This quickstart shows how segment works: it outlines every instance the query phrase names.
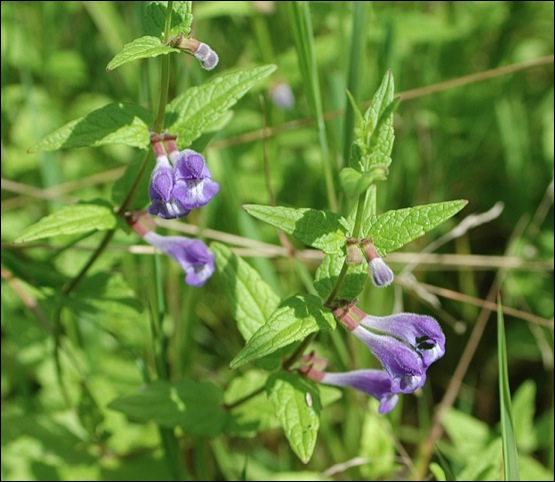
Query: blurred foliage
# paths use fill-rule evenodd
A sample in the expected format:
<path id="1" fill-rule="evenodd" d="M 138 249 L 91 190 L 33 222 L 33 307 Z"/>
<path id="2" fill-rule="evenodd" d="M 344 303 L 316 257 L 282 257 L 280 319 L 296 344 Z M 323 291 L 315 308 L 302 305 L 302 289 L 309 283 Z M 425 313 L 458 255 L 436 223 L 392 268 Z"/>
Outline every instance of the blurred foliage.
<path id="1" fill-rule="evenodd" d="M 157 102 L 158 59 L 131 63 L 107 74 L 104 67 L 126 42 L 145 33 L 142 17 L 147 2 L 17 2 L 1 3 L 2 281 L 2 480 L 166 480 L 172 475 L 161 450 L 161 433 L 153 423 L 137 423 L 107 405 L 118 397 L 131 397 L 154 370 L 161 340 L 168 334 L 170 376 L 214 383 L 225 399 L 240 399 L 239 381 L 226 367 L 243 345 L 217 276 L 202 290 L 184 286 L 179 269 L 168 260 L 130 253 L 126 248 L 139 240 L 119 232 L 72 298 L 62 321 L 71 338 L 56 361 L 50 319 L 62 300 L 57 289 L 80 270 L 101 238 L 97 234 L 81 240 L 65 236 L 31 248 L 11 245 L 31 223 L 76 200 L 111 199 L 112 187 L 127 165 L 144 154 L 124 145 L 29 154 L 28 148 L 65 123 L 112 102 L 137 102 L 153 112 Z M 510 382 L 523 480 L 553 480 L 553 163 L 554 159 L 553 62 L 403 100 L 396 111 L 394 147 L 388 182 L 378 185 L 378 211 L 456 199 L 469 199 L 469 205 L 454 220 L 404 248 L 416 253 L 469 214 L 487 211 L 499 200 L 505 205 L 502 215 L 438 249 L 439 253 L 496 256 L 497 267 L 421 265 L 414 271 L 418 281 L 485 300 L 497 272 L 502 272 L 503 305 L 551 322 L 551 328 L 508 312 L 505 317 Z M 172 57 L 170 100 L 187 89 L 233 68 L 273 62 L 279 69 L 236 104 L 231 120 L 212 136 L 197 140 L 222 191 L 204 211 L 191 213 L 187 222 L 253 240 L 279 244 L 275 230 L 247 216 L 241 204 L 270 202 L 263 171 L 266 158 L 277 205 L 328 209 L 320 148 L 300 73 L 285 3 L 281 2 L 198 2 L 194 2 L 193 36 L 211 45 L 221 59 L 215 72 L 204 72 L 191 56 Z M 349 480 L 409 478 L 409 458 L 416 460 L 432 423 L 432 414 L 450 382 L 481 309 L 455 298 L 443 298 L 439 308 L 399 285 L 396 291 L 365 290 L 359 306 L 383 315 L 398 307 L 436 316 L 447 335 L 447 355 L 429 371 L 429 380 L 420 397 L 406 397 L 390 416 L 377 418 L 375 405 L 360 394 L 344 391 L 340 400 L 323 407 L 314 458 L 305 466 L 294 456 L 270 415 L 251 421 L 247 410 L 236 414 L 228 435 L 208 439 L 183 430 L 177 433 L 188 478 L 200 480 Z M 397 93 L 553 54 L 553 2 L 369 2 L 367 23 L 356 102 L 368 102 L 387 68 L 394 72 Z M 444 426 L 445 434 L 438 443 L 437 473 L 452 470 L 459 480 L 500 480 L 492 464 L 500 453 L 495 315 L 491 316 Z M 345 109 L 353 2 L 310 2 L 324 112 Z M 318 265 L 284 257 L 269 259 L 257 253 L 247 260 L 282 297 L 313 289 L 305 281 Z M 371 364 L 370 355 L 338 331 L 318 336 L 318 349 L 337 370 Z M 330 115 L 326 124 L 330 154 L 337 167 L 343 166 L 343 115 Z M 279 81 L 289 84 L 297 102 L 289 110 L 272 103 L 271 90 Z M 167 312 L 157 335 L 150 313 Z M 269 139 L 241 137 L 269 126 Z M 157 297 L 154 278 L 163 286 L 165 308 Z M 256 422 L 266 431 L 251 439 Z M 61 366 L 64 374 L 63 391 L 56 376 Z M 344 214 L 350 201 L 339 196 Z M 406 265 L 392 261 L 396 274 Z M 516 258 L 520 268 L 505 268 Z M 259 408 L 270 402 L 252 399 Z M 242 387 L 258 385 L 245 379 Z"/>

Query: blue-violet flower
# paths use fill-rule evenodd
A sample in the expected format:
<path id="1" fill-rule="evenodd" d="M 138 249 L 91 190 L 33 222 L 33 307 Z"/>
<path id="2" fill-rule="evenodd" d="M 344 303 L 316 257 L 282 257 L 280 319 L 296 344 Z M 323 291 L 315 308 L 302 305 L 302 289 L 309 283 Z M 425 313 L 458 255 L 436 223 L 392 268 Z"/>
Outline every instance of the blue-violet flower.
<path id="1" fill-rule="evenodd" d="M 165 236 L 159 235 L 152 231 L 148 231 L 143 237 L 144 240 L 157 247 L 176 260 L 181 266 L 186 273 L 185 281 L 188 285 L 200 287 L 210 278 L 214 271 L 214 255 L 201 240 L 177 236 Z"/>
<path id="2" fill-rule="evenodd" d="M 201 207 L 207 204 L 219 191 L 219 185 L 211 179 L 210 172 L 202 156 L 189 148 L 179 153 L 174 136 L 168 136 L 162 139 L 155 133 L 151 137 L 151 143 L 156 156 L 156 165 L 151 176 L 149 189 L 151 204 L 148 208 L 148 213 L 167 219 L 172 219 L 186 216 L 192 209 Z M 163 139 L 166 144 L 169 155 L 169 160 L 162 144 Z"/>
<path id="3" fill-rule="evenodd" d="M 392 381 L 388 373 L 383 370 L 369 369 L 362 369 L 339 373 L 323 372 L 310 368 L 308 371 L 302 372 L 307 377 L 322 383 L 330 385 L 348 387 L 356 389 L 370 395 L 378 400 L 380 404 L 378 411 L 381 415 L 389 412 L 394 408 L 398 401 L 398 394 L 392 391 Z"/>
<path id="4" fill-rule="evenodd" d="M 392 380 L 392 393 L 411 393 L 423 386 L 426 380 L 426 371 L 429 365 L 445 354 L 445 338 L 436 320 L 430 317 L 408 313 L 404 313 L 387 317 L 371 317 L 355 306 L 335 309 L 334 314 L 340 323 L 368 346 L 371 351 L 378 359 Z"/>

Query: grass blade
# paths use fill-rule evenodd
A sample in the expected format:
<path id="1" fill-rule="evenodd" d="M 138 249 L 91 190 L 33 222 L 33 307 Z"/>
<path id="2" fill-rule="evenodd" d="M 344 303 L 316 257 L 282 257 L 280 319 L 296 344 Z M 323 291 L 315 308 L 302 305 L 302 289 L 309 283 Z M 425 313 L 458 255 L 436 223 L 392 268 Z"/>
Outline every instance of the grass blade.
<path id="1" fill-rule="evenodd" d="M 318 128 L 319 141 L 322 154 L 327 193 L 329 206 L 332 211 L 337 211 L 337 201 L 332 174 L 333 168 L 328 146 L 319 81 L 318 71 L 314 47 L 313 30 L 309 5 L 307 1 L 293 1 L 288 3 L 289 11 L 296 50 L 308 100 Z"/>
<path id="2" fill-rule="evenodd" d="M 511 400 L 508 374 L 506 345 L 503 316 L 500 297 L 498 297 L 497 325 L 498 341 L 499 386 L 500 402 L 500 411 L 502 438 L 503 455 L 504 465 L 504 480 L 513 481 L 520 481 L 518 461 L 518 455 L 511 405 Z"/>

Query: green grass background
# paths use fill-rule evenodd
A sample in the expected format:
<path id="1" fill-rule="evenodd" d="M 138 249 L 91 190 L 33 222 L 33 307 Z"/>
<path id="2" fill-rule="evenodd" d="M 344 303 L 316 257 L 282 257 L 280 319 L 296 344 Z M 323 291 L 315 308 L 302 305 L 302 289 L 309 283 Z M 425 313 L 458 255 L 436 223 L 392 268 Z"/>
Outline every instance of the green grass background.
<path id="1" fill-rule="evenodd" d="M 488 313 L 471 300 L 493 301 L 500 288 L 505 312 L 509 379 L 523 480 L 553 479 L 553 60 L 537 61 L 553 53 L 553 2 L 309 2 L 322 108 L 327 120 L 325 137 L 340 210 L 350 207 L 338 184 L 337 171 L 344 163 L 346 90 L 349 86 L 360 105 L 369 100 L 387 69 L 392 69 L 402 101 L 395 114 L 395 142 L 388 183 L 378 185 L 378 211 L 456 199 L 469 199 L 469 205 L 451 221 L 403 249 L 414 257 L 387 257 L 396 274 L 424 248 L 470 214 L 486 212 L 502 201 L 502 214 L 438 248 L 437 253 L 459 255 L 452 264 L 442 258 L 417 266 L 413 275 L 440 295 L 441 306 L 433 306 L 399 278 L 394 290 L 365 289 L 359 304 L 374 314 L 386 314 L 395 309 L 432 314 L 441 322 L 447 337 L 447 355 L 429 370 L 429 381 L 420 396 L 406 396 L 390 417 L 376 417 L 376 406 L 363 395 L 349 391 L 322 411 L 321 429 L 314 456 L 305 467 L 293 454 L 280 430 L 273 428 L 251 438 L 224 435 L 211 439 L 179 433 L 180 455 L 189 478 L 199 480 L 326 480 L 407 480 L 417 476 L 435 424 L 434 414 L 446 393 L 453 395 L 432 459 L 432 470 L 452 471 L 459 480 L 499 480 L 499 409 L 495 305 Z M 163 480 L 170 475 L 155 425 L 140 425 L 105 407 L 115 397 L 135 392 L 141 384 L 141 362 L 151 371 L 156 349 L 149 331 L 149 307 L 139 301 L 158 299 L 151 279 L 159 275 L 167 317 L 164 328 L 180 341 L 169 346 L 171 376 L 182 374 L 226 388 L 236 375 L 226 367 L 242 345 L 217 275 L 201 291 L 184 285 L 180 269 L 169 260 L 130 252 L 130 246 L 140 244 L 138 238 L 120 232 L 78 291 L 76 311 L 64 320 L 72 334 L 71 359 L 64 359 L 68 396 L 80 402 L 81 412 L 67 408 L 56 380 L 52 334 L 36 310 L 49 313 L 58 287 L 84 265 L 100 234 L 59 250 L 73 240 L 55 238 L 31 247 L 13 246 L 12 241 L 38 219 L 77 199 L 111 199 L 111 189 L 127 164 L 143 154 L 123 145 L 29 154 L 27 148 L 61 125 L 110 102 L 137 102 L 154 111 L 159 79 L 159 59 L 135 62 L 107 74 L 104 67 L 125 43 L 143 34 L 143 2 L 1 2 L 2 146 L 2 479 L 7 480 Z M 211 229 L 205 236 L 237 244 L 266 281 L 282 296 L 308 290 L 317 262 L 265 256 L 248 240 L 280 244 L 275 230 L 249 217 L 240 207 L 245 203 L 269 203 L 263 160 L 269 163 L 271 184 L 278 205 L 329 209 L 321 138 L 312 120 L 310 101 L 317 93 L 303 82 L 286 2 L 194 2 L 194 37 L 211 45 L 221 59 L 214 72 L 203 71 L 191 56 L 172 57 L 170 99 L 192 86 L 235 67 L 274 62 L 279 70 L 238 102 L 231 120 L 220 130 L 193 145 L 203 151 L 222 192 L 205 209 L 193 212 L 184 222 Z M 318 338 L 316 345 L 335 371 L 371 365 L 371 355 L 339 331 Z M 286 111 L 271 103 L 269 92 L 276 81 L 288 82 L 295 94 L 295 107 Z M 92 398 L 80 389 L 78 370 L 85 374 Z M 478 74 L 460 85 L 446 82 Z M 104 422 L 91 421 L 90 413 L 101 413 Z M 82 409 L 94 400 L 100 411 Z M 134 207 L 146 207 L 146 192 Z M 483 333 L 471 333 L 482 318 Z M 244 241 L 234 243 L 226 234 L 239 235 Z M 264 125 L 270 128 L 264 141 L 260 132 Z M 514 66 L 513 73 L 493 69 Z"/>

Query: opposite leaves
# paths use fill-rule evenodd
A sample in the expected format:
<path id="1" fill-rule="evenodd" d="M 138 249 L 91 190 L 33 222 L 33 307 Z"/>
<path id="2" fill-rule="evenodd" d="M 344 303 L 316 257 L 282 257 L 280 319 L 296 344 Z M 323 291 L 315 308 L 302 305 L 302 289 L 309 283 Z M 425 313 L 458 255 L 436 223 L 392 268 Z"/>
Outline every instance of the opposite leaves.
<path id="1" fill-rule="evenodd" d="M 167 54 L 173 52 L 179 53 L 180 51 L 177 49 L 163 44 L 161 40 L 157 37 L 149 36 L 144 36 L 135 39 L 131 42 L 124 45 L 122 51 L 115 55 L 105 68 L 108 72 L 120 66 L 132 61 L 145 58 L 152 58 L 163 54 Z"/>
<path id="2" fill-rule="evenodd" d="M 171 47 L 162 41 L 164 33 L 167 13 L 167 7 L 164 2 L 151 2 L 146 6 L 144 21 L 146 31 L 148 35 L 135 39 L 124 46 L 121 52 L 117 53 L 107 66 L 105 70 L 110 71 L 129 62 L 145 58 L 152 58 L 157 56 L 174 52 L 181 53 L 178 49 Z M 171 14 L 170 36 L 176 36 L 181 34 L 189 36 L 193 19 L 191 1 L 174 1 Z"/>
<path id="3" fill-rule="evenodd" d="M 352 149 L 351 167 L 360 172 L 369 172 L 373 166 L 381 165 L 387 168 L 391 162 L 391 153 L 394 141 L 393 112 L 397 104 L 393 97 L 394 91 L 394 81 L 392 73 L 388 71 L 385 75 L 380 86 L 374 95 L 370 106 L 363 116 L 355 105 L 353 105 L 357 121 L 355 131 L 355 138 Z"/>

